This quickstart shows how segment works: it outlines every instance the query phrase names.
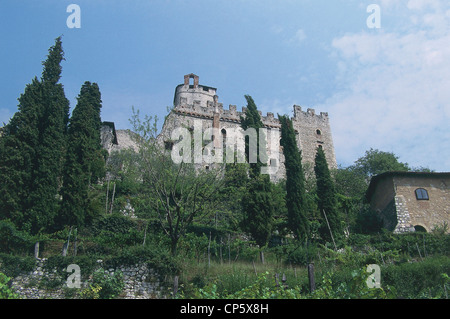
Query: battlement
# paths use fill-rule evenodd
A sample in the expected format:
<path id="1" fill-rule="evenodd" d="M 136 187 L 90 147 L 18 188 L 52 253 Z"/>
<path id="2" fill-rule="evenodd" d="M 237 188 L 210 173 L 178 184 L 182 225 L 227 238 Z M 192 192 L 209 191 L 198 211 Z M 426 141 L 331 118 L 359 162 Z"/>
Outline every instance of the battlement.
<path id="1" fill-rule="evenodd" d="M 184 76 L 184 83 L 177 86 L 174 99 L 174 112 L 185 115 L 200 118 L 207 118 L 211 119 L 218 114 L 220 121 L 239 123 L 241 122 L 241 117 L 245 117 L 246 107 L 242 107 L 241 111 L 238 111 L 236 105 L 229 105 L 228 109 L 224 109 L 223 103 L 218 102 L 217 89 L 209 86 L 204 86 L 199 84 L 199 77 L 192 73 Z M 317 114 L 314 109 L 308 108 L 306 112 L 302 110 L 301 106 L 293 105 L 294 112 L 293 121 L 304 121 L 309 118 L 310 122 L 312 118 L 318 121 L 328 121 L 328 113 L 324 112 Z M 264 115 L 259 111 L 263 124 L 269 128 L 278 128 L 281 126 L 279 121 L 271 111 Z"/>
<path id="2" fill-rule="evenodd" d="M 173 147 L 173 138 L 170 134 L 182 127 L 193 129 L 200 127 L 203 132 L 207 132 L 211 129 L 218 130 L 219 138 L 214 135 L 214 148 L 219 149 L 218 153 L 225 151 L 228 161 L 228 149 L 232 152 L 229 158 L 234 159 L 234 145 L 232 148 L 224 147 L 223 143 L 235 141 L 237 147 L 243 143 L 245 134 L 238 133 L 241 129 L 241 119 L 246 117 L 247 107 L 243 106 L 240 110 L 233 103 L 226 108 L 219 100 L 216 88 L 199 84 L 199 76 L 187 73 L 184 77 L 184 82 L 176 87 L 175 91 L 173 111 L 167 117 L 161 133 L 158 138 L 166 149 Z M 307 163 L 314 163 L 316 153 L 318 148 L 322 148 L 325 152 L 330 169 L 337 167 L 328 115 L 326 112 L 316 113 L 315 109 L 309 108 L 303 111 L 301 106 L 294 104 L 292 122 L 296 135 L 297 146 L 302 153 L 302 162 Z M 263 113 L 259 111 L 263 123 L 267 131 L 267 138 L 268 154 L 270 161 L 270 176 L 273 181 L 277 181 L 285 177 L 284 157 L 280 141 L 280 132 L 281 124 L 277 115 L 272 112 Z M 204 164 L 205 169 L 210 169 L 210 164 L 208 159 Z"/>

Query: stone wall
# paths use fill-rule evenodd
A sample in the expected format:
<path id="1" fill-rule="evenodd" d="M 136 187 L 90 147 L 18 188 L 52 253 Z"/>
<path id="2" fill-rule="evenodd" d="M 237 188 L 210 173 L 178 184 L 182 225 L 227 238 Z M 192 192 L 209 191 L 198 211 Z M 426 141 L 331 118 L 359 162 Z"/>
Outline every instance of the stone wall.
<path id="1" fill-rule="evenodd" d="M 37 258 L 35 267 L 32 271 L 19 274 L 11 280 L 11 288 L 17 292 L 21 298 L 28 299 L 65 299 L 78 298 L 80 289 L 87 288 L 92 281 L 92 274 L 84 274 L 81 268 L 81 284 L 80 288 L 70 288 L 67 284 L 67 280 L 72 273 L 59 269 L 46 269 L 47 258 Z M 168 294 L 164 284 L 156 271 L 144 263 L 140 264 L 118 266 L 114 268 L 106 267 L 101 260 L 99 260 L 97 269 L 102 268 L 111 275 L 118 271 L 123 274 L 124 288 L 123 292 L 117 297 L 121 299 L 144 299 L 165 298 Z"/>
<path id="2" fill-rule="evenodd" d="M 228 109 L 224 109 L 223 104 L 218 101 L 215 88 L 199 85 L 198 76 L 191 74 L 185 76 L 185 83 L 177 86 L 175 93 L 173 110 L 167 117 L 163 126 L 159 139 L 165 142 L 172 142 L 171 133 L 174 129 L 184 127 L 193 129 L 195 121 L 201 121 L 203 130 L 210 128 L 215 128 L 230 139 L 230 132 L 239 132 L 241 124 L 241 117 L 245 117 L 246 107 L 242 107 L 242 111 L 238 111 L 235 105 L 230 105 Z M 322 112 L 318 114 L 311 108 L 304 112 L 299 105 L 293 105 L 294 114 L 292 118 L 294 129 L 297 135 L 297 144 L 302 153 L 303 162 L 314 164 L 317 147 L 323 148 L 330 168 L 337 168 L 335 155 L 328 113 Z M 280 141 L 281 135 L 280 131 L 281 125 L 273 113 L 269 112 L 265 115 L 260 112 L 261 119 L 267 131 L 268 149 L 269 165 L 272 166 L 271 179 L 277 181 L 285 177 L 284 158 Z M 244 139 L 242 133 L 232 133 L 238 135 L 234 138 L 240 140 Z M 194 78 L 194 85 L 189 85 L 186 79 Z M 205 162 L 205 167 L 209 165 Z"/>
<path id="3" fill-rule="evenodd" d="M 397 195 L 399 196 L 395 196 L 395 206 L 397 221 L 397 223 L 394 230 L 394 233 L 401 233 L 414 231 L 413 224 L 412 226 L 410 214 L 408 208 L 405 198 L 403 195 Z"/>
<path id="4" fill-rule="evenodd" d="M 408 176 L 396 176 L 394 180 L 397 196 L 403 196 L 403 205 L 407 208 L 410 219 L 411 226 L 422 226 L 428 233 L 436 226 L 440 226 L 445 222 L 450 225 L 450 177 L 442 174 L 428 175 L 417 174 Z M 417 200 L 415 192 L 419 188 L 423 188 L 428 192 L 429 200 Z"/>
<path id="5" fill-rule="evenodd" d="M 373 210 L 379 213 L 382 218 L 384 223 L 384 227 L 397 233 L 415 231 L 415 227 L 419 226 L 429 232 L 438 226 L 442 226 L 446 223 L 450 226 L 450 173 L 405 172 L 387 172 L 372 178 L 367 195 Z M 421 189 L 427 192 L 429 198 L 425 199 L 420 199 L 416 197 L 416 189 Z"/>
<path id="6" fill-rule="evenodd" d="M 176 87 L 174 97 L 174 108 L 167 116 L 157 140 L 161 147 L 166 148 L 174 143 L 170 134 L 177 128 L 193 128 L 195 121 L 200 121 L 203 132 L 209 128 L 217 129 L 221 138 L 226 135 L 229 140 L 234 139 L 240 144 L 244 137 L 241 130 L 241 117 L 245 117 L 246 107 L 242 107 L 242 111 L 238 111 L 236 105 L 230 105 L 226 110 L 216 94 L 217 89 L 212 87 L 199 84 L 199 76 L 192 74 L 184 75 L 184 83 Z M 314 109 L 308 108 L 305 112 L 299 105 L 293 105 L 294 116 L 291 118 L 296 132 L 298 146 L 302 153 L 303 163 L 314 165 L 315 157 L 318 147 L 323 148 L 330 168 L 337 168 L 337 165 L 328 113 L 322 112 L 316 114 Z M 281 125 L 274 113 L 269 112 L 265 115 L 260 111 L 260 116 L 266 130 L 268 153 L 268 166 L 271 179 L 276 182 L 285 177 L 284 157 L 282 148 L 280 144 L 281 133 L 280 131 Z M 137 149 L 135 142 L 131 137 L 133 133 L 129 131 L 117 130 L 110 123 L 109 127 L 104 125 L 102 131 L 102 140 L 103 146 L 110 153 L 115 150 L 130 148 Z M 208 169 L 215 166 L 208 163 L 204 163 L 197 166 Z M 214 145 L 215 150 L 221 149 L 226 154 L 226 148 Z M 214 143 L 219 143 L 217 138 Z"/>

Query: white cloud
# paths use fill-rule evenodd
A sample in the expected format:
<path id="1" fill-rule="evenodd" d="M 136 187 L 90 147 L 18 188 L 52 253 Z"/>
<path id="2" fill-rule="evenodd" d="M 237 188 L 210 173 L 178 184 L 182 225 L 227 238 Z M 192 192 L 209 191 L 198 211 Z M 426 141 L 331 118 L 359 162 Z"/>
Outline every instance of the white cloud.
<path id="1" fill-rule="evenodd" d="M 329 109 L 338 162 L 349 165 L 371 147 L 393 152 L 412 166 L 427 166 L 433 169 L 450 171 L 450 45 L 450 16 L 443 2 L 433 1 L 410 0 L 407 7 L 417 16 L 417 28 L 407 33 L 393 31 L 365 32 L 349 34 L 333 40 L 332 46 L 337 55 L 340 68 L 339 81 L 346 81 L 347 91 L 332 96 L 320 109 Z M 411 21 L 404 21 L 406 26 Z M 384 1 L 387 5 L 392 2 Z"/>
<path id="2" fill-rule="evenodd" d="M 440 1 L 438 0 L 409 0 L 407 4 L 408 9 L 417 10 L 422 10 L 425 8 L 430 7 L 434 9 L 438 9 L 440 6 Z"/>

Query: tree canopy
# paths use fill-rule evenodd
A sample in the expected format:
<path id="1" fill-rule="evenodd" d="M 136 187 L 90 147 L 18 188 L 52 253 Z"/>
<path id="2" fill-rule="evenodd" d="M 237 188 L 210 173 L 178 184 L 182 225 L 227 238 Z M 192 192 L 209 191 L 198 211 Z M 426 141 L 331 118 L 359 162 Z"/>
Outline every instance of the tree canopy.
<path id="1" fill-rule="evenodd" d="M 20 227 L 33 233 L 38 233 L 52 225 L 58 209 L 58 201 L 57 196 L 60 186 L 60 179 L 66 146 L 67 125 L 69 117 L 69 102 L 65 95 L 62 84 L 58 83 L 61 76 L 61 62 L 65 59 L 60 36 L 50 49 L 47 58 L 43 63 L 43 70 L 41 80 L 34 78 L 30 84 L 26 86 L 25 91 L 19 98 L 19 109 L 5 128 L 1 144 L 0 167 L 0 176 L 3 181 L 0 192 L 1 196 L 0 207 L 4 216 L 9 217 Z"/>
<path id="2" fill-rule="evenodd" d="M 294 234 L 297 239 L 307 238 L 309 234 L 309 223 L 307 217 L 307 202 L 305 194 L 305 179 L 303 170 L 301 152 L 298 148 L 294 129 L 291 121 L 288 116 L 278 116 L 281 123 L 281 145 L 283 148 L 283 153 L 285 158 L 286 180 L 286 203 L 288 214 L 288 227 Z"/>

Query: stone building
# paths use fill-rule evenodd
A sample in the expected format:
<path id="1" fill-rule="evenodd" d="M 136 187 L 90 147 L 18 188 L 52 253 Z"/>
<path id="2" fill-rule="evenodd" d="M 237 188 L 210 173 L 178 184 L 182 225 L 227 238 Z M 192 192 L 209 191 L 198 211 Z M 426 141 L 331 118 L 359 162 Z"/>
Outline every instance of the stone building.
<path id="1" fill-rule="evenodd" d="M 408 172 L 386 172 L 372 178 L 366 195 L 372 209 L 378 213 L 383 222 L 383 227 L 396 233 L 415 231 L 430 231 L 437 226 L 441 226 L 445 223 L 450 224 L 450 173 Z"/>
<path id="2" fill-rule="evenodd" d="M 233 155 L 239 156 L 239 146 L 243 146 L 244 137 L 241 127 L 241 117 L 245 116 L 246 107 L 242 107 L 242 111 L 238 111 L 236 105 L 229 105 L 227 110 L 219 101 L 216 88 L 199 84 L 199 77 L 194 74 L 186 74 L 184 78 L 184 82 L 176 87 L 175 91 L 172 111 L 167 116 L 159 137 L 162 145 L 169 150 L 173 148 L 178 136 L 173 134 L 176 129 L 185 128 L 195 135 L 196 127 L 203 132 L 210 130 L 214 136 L 210 136 L 209 141 L 216 151 L 220 149 L 224 158 L 233 159 Z M 317 148 L 323 148 L 330 168 L 337 168 L 331 131 L 328 114 L 323 112 L 317 114 L 313 108 L 304 112 L 300 106 L 294 104 L 293 109 L 294 113 L 292 119 L 297 138 L 298 147 L 302 152 L 303 163 L 314 163 Z M 285 176 L 284 158 L 280 141 L 281 134 L 280 130 L 281 124 L 274 114 L 269 112 L 265 116 L 260 112 L 261 118 L 265 128 L 265 135 L 267 139 L 268 164 L 270 177 L 273 181 L 277 181 Z M 203 161 L 202 165 L 206 170 L 211 167 L 211 162 Z"/>

